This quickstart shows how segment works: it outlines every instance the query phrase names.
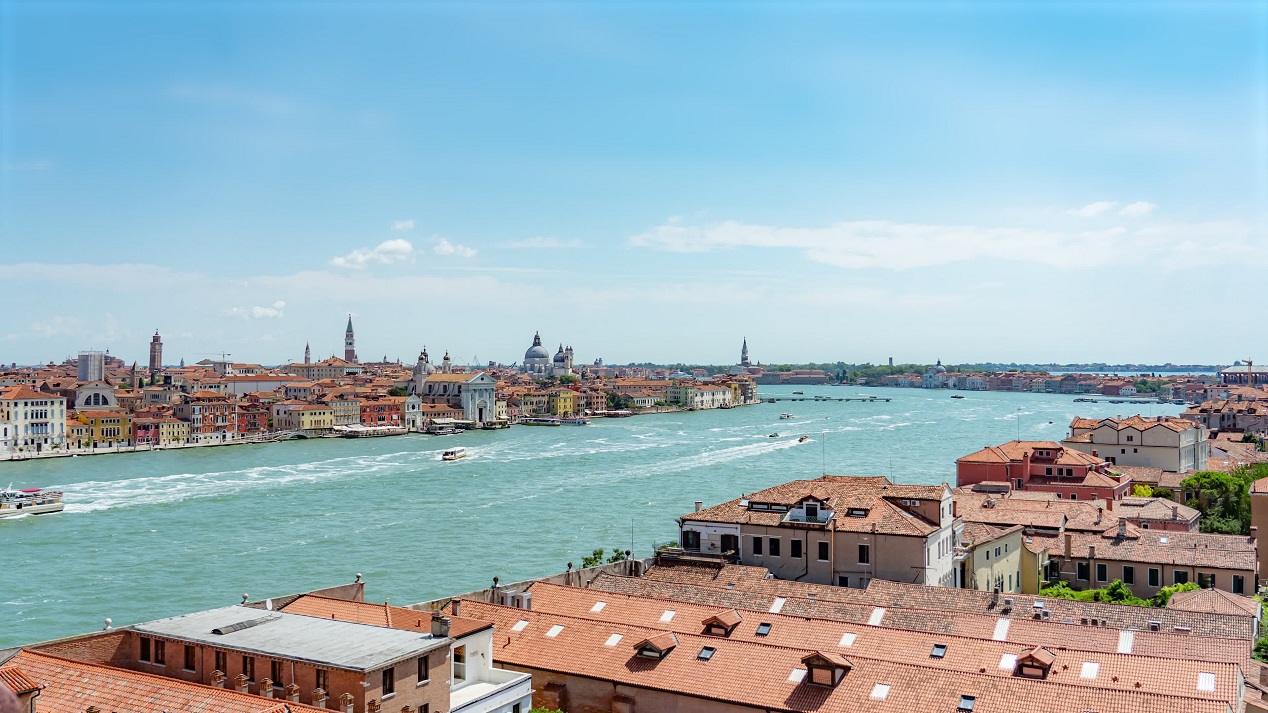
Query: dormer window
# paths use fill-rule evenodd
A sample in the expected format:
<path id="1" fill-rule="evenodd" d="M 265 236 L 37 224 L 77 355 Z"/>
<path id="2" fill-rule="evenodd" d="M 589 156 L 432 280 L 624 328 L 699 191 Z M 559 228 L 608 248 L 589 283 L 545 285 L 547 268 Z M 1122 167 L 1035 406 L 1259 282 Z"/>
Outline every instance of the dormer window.
<path id="1" fill-rule="evenodd" d="M 944 644 L 934 644 L 931 650 L 930 658 L 941 659 L 945 657 L 948 647 Z"/>
<path id="2" fill-rule="evenodd" d="M 730 609 L 719 613 L 706 619 L 702 622 L 706 634 L 716 636 L 727 637 L 742 622 L 742 618 L 738 612 L 734 609 Z"/>
<path id="3" fill-rule="evenodd" d="M 868 510 L 863 508 L 849 508 L 846 512 L 847 516 L 851 517 L 855 517 L 862 518 L 868 516 Z"/>
<path id="4" fill-rule="evenodd" d="M 1023 650 L 1017 657 L 1017 666 L 1014 672 L 1016 676 L 1039 679 L 1046 679 L 1055 660 L 1056 656 L 1046 649 L 1041 647 Z"/>
<path id="5" fill-rule="evenodd" d="M 805 680 L 814 685 L 829 687 L 835 687 L 853 666 L 849 660 L 839 654 L 816 652 L 802 658 L 802 663 L 806 666 L 807 672 Z"/>
<path id="6" fill-rule="evenodd" d="M 676 647 L 678 642 L 676 636 L 671 632 L 667 632 L 645 639 L 634 646 L 638 657 L 661 660 Z"/>

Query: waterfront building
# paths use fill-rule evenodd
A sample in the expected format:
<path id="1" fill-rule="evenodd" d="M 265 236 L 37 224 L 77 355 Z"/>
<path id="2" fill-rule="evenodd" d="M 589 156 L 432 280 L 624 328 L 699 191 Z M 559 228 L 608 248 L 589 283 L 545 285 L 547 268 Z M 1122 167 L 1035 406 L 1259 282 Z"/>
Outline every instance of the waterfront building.
<path id="1" fill-rule="evenodd" d="M 361 400 L 346 394 L 341 394 L 327 401 L 331 408 L 335 426 L 346 426 L 360 423 Z"/>
<path id="2" fill-rule="evenodd" d="M 59 447 L 65 442 L 67 414 L 65 397 L 37 391 L 28 386 L 13 386 L 0 391 L 0 442 L 6 450 L 17 452 L 41 452 L 47 449 Z"/>
<path id="3" fill-rule="evenodd" d="M 539 331 L 535 336 L 532 344 L 525 354 L 521 369 L 522 373 L 538 378 L 556 377 L 573 374 L 573 350 L 571 346 L 565 348 L 561 343 L 558 351 L 553 358 L 542 344 Z"/>
<path id="4" fill-rule="evenodd" d="M 344 339 L 344 361 L 356 364 L 358 362 L 357 353 L 355 347 L 355 336 L 352 321 L 351 314 L 349 314 Z"/>
<path id="5" fill-rule="evenodd" d="M 1070 425 L 1070 436 L 1062 441 L 1063 446 L 1097 457 L 1102 457 L 1114 465 L 1152 467 L 1174 472 L 1206 470 L 1209 451 L 1207 427 L 1189 420 L 1167 416 L 1148 418 L 1137 415 L 1124 419 L 1107 418 L 1101 419 L 1075 418 Z"/>
<path id="6" fill-rule="evenodd" d="M 1234 365 L 1220 370 L 1219 375 L 1220 383 L 1230 385 L 1259 386 L 1268 386 L 1268 366 L 1238 363 Z"/>
<path id="7" fill-rule="evenodd" d="M 403 415 L 404 404 L 406 397 L 378 395 L 364 397 L 361 402 L 360 409 L 360 424 L 366 426 L 404 426 Z"/>
<path id="8" fill-rule="evenodd" d="M 105 354 L 99 351 L 83 351 L 78 354 L 77 371 L 77 379 L 81 382 L 95 381 L 104 379 L 106 375 Z"/>
<path id="9" fill-rule="evenodd" d="M 1222 401 L 1208 401 L 1187 408 L 1181 417 L 1203 426 L 1211 431 L 1240 431 L 1261 434 L 1268 433 L 1268 402 L 1260 400 L 1244 400 L 1229 399 Z"/>
<path id="10" fill-rule="evenodd" d="M 239 400 L 237 407 L 237 416 L 238 422 L 237 431 L 239 435 L 247 436 L 264 433 L 270 430 L 271 410 L 268 405 L 257 401 Z"/>
<path id="11" fill-rule="evenodd" d="M 131 419 L 127 414 L 115 411 L 81 411 L 75 414 L 75 419 L 89 427 L 88 444 L 90 448 L 114 448 L 131 445 L 130 438 L 132 432 Z"/>
<path id="12" fill-rule="evenodd" d="M 951 489 L 944 484 L 936 486 L 894 484 L 884 477 L 825 476 L 811 480 L 796 480 L 679 517 L 680 543 L 684 550 L 727 558 L 731 561 L 766 567 L 777 578 L 863 588 L 875 578 L 955 587 L 959 585 L 953 560 L 957 520 L 953 512 Z"/>
<path id="13" fill-rule="evenodd" d="M 365 370 L 362 366 L 349 360 L 333 357 L 316 363 L 296 364 L 290 364 L 285 367 L 286 371 L 308 380 L 317 381 L 325 379 L 338 379 L 346 377 L 352 377 L 360 374 Z"/>
<path id="14" fill-rule="evenodd" d="M 415 373 L 409 384 L 409 391 L 427 403 L 444 403 L 463 411 L 463 419 L 479 424 L 496 420 L 495 406 L 496 402 L 497 380 L 482 371 L 470 373 L 419 373 L 420 366 L 424 366 L 425 353 L 420 358 L 420 365 L 415 367 Z"/>
<path id="15" fill-rule="evenodd" d="M 173 404 L 173 416 L 189 423 L 190 429 L 190 438 L 197 443 L 223 442 L 235 438 L 237 433 L 237 402 L 224 395 L 211 390 L 202 390 L 184 396 L 181 401 Z"/>
<path id="16" fill-rule="evenodd" d="M 1013 441 L 997 446 L 989 447 L 957 459 L 957 486 L 962 487 L 984 482 L 1001 482 L 1009 484 L 1014 490 L 1031 490 L 1057 493 L 1066 498 L 1074 500 L 1101 499 L 1119 499 L 1130 492 L 1131 480 L 1110 470 L 1108 460 L 1049 441 Z"/>
<path id="17" fill-rule="evenodd" d="M 115 387 L 103 380 L 96 380 L 76 385 L 71 394 L 66 394 L 68 399 L 73 399 L 74 410 L 88 409 L 95 410 L 116 410 L 120 408 Z"/>

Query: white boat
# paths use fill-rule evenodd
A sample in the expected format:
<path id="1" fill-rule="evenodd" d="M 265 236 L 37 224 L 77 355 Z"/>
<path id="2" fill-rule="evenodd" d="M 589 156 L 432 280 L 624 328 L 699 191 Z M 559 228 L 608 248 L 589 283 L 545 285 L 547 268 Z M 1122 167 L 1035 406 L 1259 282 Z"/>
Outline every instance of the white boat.
<path id="1" fill-rule="evenodd" d="M 36 488 L 13 490 L 11 485 L 6 490 L 0 490 L 0 518 L 13 517 L 26 514 L 34 515 L 61 512 L 64 508 L 61 491 L 53 491 Z"/>
<path id="2" fill-rule="evenodd" d="M 804 391 L 800 390 L 794 390 L 791 394 L 798 395 L 804 395 Z"/>
<path id="3" fill-rule="evenodd" d="M 589 420 L 584 417 L 575 417 L 573 418 L 566 418 L 560 419 L 560 423 L 564 425 L 581 426 L 589 425 Z"/>
<path id="4" fill-rule="evenodd" d="M 561 426 L 562 424 L 560 419 L 556 418 L 525 418 L 520 421 L 520 425 L 535 426 Z"/>
<path id="5" fill-rule="evenodd" d="M 795 417 L 794 414 L 790 413 L 783 413 L 780 415 L 780 419 L 783 420 L 791 419 Z"/>
<path id="6" fill-rule="evenodd" d="M 455 447 L 442 452 L 441 459 L 445 461 L 454 461 L 467 457 L 466 449 L 462 447 Z"/>

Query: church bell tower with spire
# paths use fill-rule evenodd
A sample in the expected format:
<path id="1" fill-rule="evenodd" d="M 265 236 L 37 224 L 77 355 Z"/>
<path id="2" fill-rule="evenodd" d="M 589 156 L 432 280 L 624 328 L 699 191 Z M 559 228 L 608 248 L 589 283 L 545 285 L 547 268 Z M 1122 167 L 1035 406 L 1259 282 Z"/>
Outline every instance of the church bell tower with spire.
<path id="1" fill-rule="evenodd" d="M 749 354 L 746 336 L 743 341 L 740 361 L 739 365 L 743 367 L 750 367 L 750 362 Z"/>
<path id="2" fill-rule="evenodd" d="M 355 348 L 355 339 L 351 316 L 349 313 L 345 336 L 345 343 L 344 360 L 350 362 L 356 363 L 358 360 Z"/>

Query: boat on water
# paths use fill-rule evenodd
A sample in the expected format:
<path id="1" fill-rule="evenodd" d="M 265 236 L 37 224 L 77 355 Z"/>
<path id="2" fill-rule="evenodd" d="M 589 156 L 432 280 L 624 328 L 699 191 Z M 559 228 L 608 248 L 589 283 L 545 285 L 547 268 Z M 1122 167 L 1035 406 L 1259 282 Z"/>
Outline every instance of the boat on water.
<path id="1" fill-rule="evenodd" d="M 804 391 L 800 390 L 795 390 L 791 393 L 794 395 L 804 395 Z"/>
<path id="2" fill-rule="evenodd" d="M 62 501 L 63 493 L 59 491 L 46 490 L 39 488 L 34 488 L 14 490 L 11 485 L 6 490 L 0 490 L 0 518 L 14 517 L 27 514 L 35 515 L 61 512 L 64 508 Z"/>
<path id="3" fill-rule="evenodd" d="M 779 416 L 781 420 L 791 419 L 795 417 L 794 414 L 790 413 L 783 413 Z"/>
<path id="4" fill-rule="evenodd" d="M 559 420 L 562 425 L 579 426 L 584 426 L 589 425 L 589 419 L 582 417 L 575 417 L 571 418 L 565 418 Z"/>
<path id="5" fill-rule="evenodd" d="M 966 397 L 965 396 L 957 394 L 951 396 L 952 399 L 963 399 Z"/>
<path id="6" fill-rule="evenodd" d="M 778 438 L 780 434 L 776 432 L 777 433 L 772 433 L 767 437 L 772 438 Z"/>
<path id="7" fill-rule="evenodd" d="M 332 428 L 332 432 L 340 437 L 351 438 L 383 437 L 388 436 L 404 435 L 407 431 L 406 427 L 394 426 L 366 426 L 358 424 L 343 426 L 336 426 Z"/>
<path id="8" fill-rule="evenodd" d="M 432 426 L 426 430 L 426 434 L 438 436 L 451 435 L 458 433 L 458 429 L 447 426 Z"/>
<path id="9" fill-rule="evenodd" d="M 466 457 L 467 453 L 465 448 L 461 447 L 457 447 L 443 451 L 441 457 L 442 461 L 455 461 Z"/>
<path id="10" fill-rule="evenodd" d="M 530 426 L 552 426 L 556 427 L 562 425 L 561 419 L 555 418 L 545 418 L 535 417 L 533 418 L 529 418 L 521 419 L 520 424 Z"/>
<path id="11" fill-rule="evenodd" d="M 809 437 L 806 435 L 802 435 L 798 440 L 799 443 L 803 443 L 809 440 Z"/>

